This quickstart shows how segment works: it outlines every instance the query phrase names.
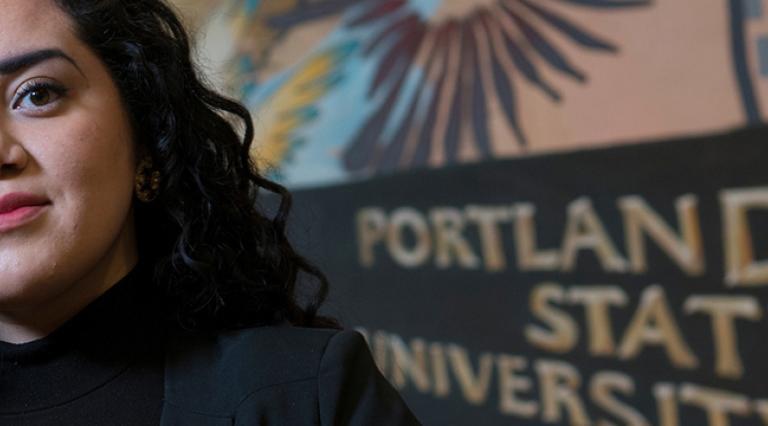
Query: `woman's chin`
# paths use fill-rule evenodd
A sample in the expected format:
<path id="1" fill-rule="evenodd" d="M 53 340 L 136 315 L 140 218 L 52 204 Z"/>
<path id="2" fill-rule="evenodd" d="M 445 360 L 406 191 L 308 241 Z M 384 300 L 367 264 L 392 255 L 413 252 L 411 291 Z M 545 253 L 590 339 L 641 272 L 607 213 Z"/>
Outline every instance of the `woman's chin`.
<path id="1" fill-rule="evenodd" d="M 41 276 L 38 270 L 35 275 L 20 273 L 24 271 L 16 271 L 16 274 L 2 274 L 3 279 L 0 283 L 0 311 L 5 312 L 14 311 L 18 311 L 38 305 L 53 294 L 58 292 L 56 290 L 57 284 L 52 276 Z"/>

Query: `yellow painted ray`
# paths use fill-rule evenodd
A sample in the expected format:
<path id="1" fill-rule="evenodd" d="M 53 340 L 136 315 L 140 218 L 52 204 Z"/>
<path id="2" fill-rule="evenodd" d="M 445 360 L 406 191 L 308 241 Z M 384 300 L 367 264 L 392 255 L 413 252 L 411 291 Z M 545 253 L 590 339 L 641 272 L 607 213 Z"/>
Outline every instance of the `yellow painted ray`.
<path id="1" fill-rule="evenodd" d="M 303 142 L 298 132 L 300 128 L 317 117 L 318 111 L 316 104 L 325 95 L 340 78 L 340 64 L 349 52 L 348 46 L 337 46 L 312 55 L 305 61 L 298 65 L 289 78 L 267 99 L 251 111 L 254 117 L 255 143 L 251 152 L 259 167 L 276 168 L 290 159 L 292 151 Z"/>

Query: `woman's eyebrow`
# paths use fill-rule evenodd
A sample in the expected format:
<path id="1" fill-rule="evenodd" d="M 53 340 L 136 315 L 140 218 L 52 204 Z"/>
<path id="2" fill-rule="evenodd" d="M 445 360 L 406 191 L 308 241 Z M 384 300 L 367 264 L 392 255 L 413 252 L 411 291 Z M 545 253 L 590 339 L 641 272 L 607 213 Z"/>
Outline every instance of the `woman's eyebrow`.
<path id="1" fill-rule="evenodd" d="M 62 51 L 58 49 L 43 49 L 25 53 L 0 60 L 0 75 L 8 75 L 13 74 L 21 70 L 35 65 L 44 61 L 56 58 L 60 58 L 69 62 L 84 76 L 85 76 L 81 69 L 73 59 Z"/>

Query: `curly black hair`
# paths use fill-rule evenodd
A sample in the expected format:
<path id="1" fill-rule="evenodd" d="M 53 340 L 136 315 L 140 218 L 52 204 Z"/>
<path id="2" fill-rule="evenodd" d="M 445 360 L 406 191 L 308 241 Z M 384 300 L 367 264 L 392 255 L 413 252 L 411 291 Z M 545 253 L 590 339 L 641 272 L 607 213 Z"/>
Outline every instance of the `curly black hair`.
<path id="1" fill-rule="evenodd" d="M 73 19 L 78 37 L 92 49 L 107 67 L 116 83 L 129 116 L 137 145 L 150 156 L 163 177 L 158 198 L 149 204 L 134 203 L 140 260 L 154 266 L 154 282 L 163 288 L 169 316 L 184 328 L 217 330 L 283 323 L 305 326 L 337 326 L 335 320 L 318 316 L 317 311 L 328 292 L 328 281 L 319 270 L 296 252 L 286 237 L 286 223 L 292 199 L 284 187 L 261 176 L 250 156 L 253 128 L 250 112 L 239 103 L 213 91 L 197 70 L 191 55 L 189 36 L 173 8 L 161 0 L 56 0 L 57 4 Z M 257 198 L 262 189 L 278 195 L 281 202 L 272 218 L 261 212 Z M 314 285 L 309 291 L 297 289 L 299 282 Z"/>

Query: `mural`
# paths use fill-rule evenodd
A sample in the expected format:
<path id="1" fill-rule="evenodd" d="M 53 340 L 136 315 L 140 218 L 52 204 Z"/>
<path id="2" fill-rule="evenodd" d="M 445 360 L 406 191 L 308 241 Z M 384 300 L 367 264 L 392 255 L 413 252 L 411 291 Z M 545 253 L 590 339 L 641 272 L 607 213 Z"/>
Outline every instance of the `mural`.
<path id="1" fill-rule="evenodd" d="M 218 24 L 228 27 L 226 45 L 233 46 L 226 63 L 227 85 L 249 105 L 256 119 L 257 143 L 254 154 L 278 178 L 295 187 L 331 183 L 413 168 L 433 167 L 558 150 L 645 140 L 660 137 L 700 133 L 763 121 L 768 88 L 768 31 L 760 0 L 713 1 L 696 9 L 696 20 L 690 19 L 691 8 L 681 3 L 644 0 L 359 0 L 241 0 L 220 3 Z"/>
<path id="2" fill-rule="evenodd" d="M 297 247 L 326 273 L 332 285 L 325 311 L 366 336 L 378 366 L 426 425 L 508 425 L 756 426 L 768 424 L 768 401 L 765 333 L 768 319 L 768 178 L 764 171 L 768 107 L 768 0 L 673 1 L 669 0 L 219 0 L 206 27 L 203 50 L 220 65 L 226 85 L 252 110 L 257 135 L 252 154 L 278 179 L 295 189 L 291 228 Z"/>

